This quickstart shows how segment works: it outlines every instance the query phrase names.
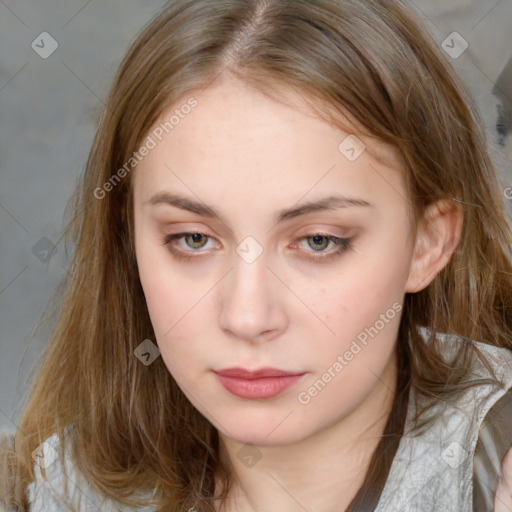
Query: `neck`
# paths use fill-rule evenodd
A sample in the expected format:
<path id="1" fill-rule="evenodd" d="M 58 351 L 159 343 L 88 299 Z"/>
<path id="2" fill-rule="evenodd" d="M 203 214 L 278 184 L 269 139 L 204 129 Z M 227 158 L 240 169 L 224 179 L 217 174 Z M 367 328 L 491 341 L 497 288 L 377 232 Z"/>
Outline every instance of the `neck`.
<path id="1" fill-rule="evenodd" d="M 261 457 L 255 465 L 246 465 L 236 454 L 245 445 L 219 432 L 221 461 L 231 472 L 233 481 L 226 500 L 218 511 L 257 512 L 265 510 L 279 510 L 283 512 L 302 512 L 309 509 L 318 512 L 339 512 L 347 508 L 362 484 L 374 451 L 380 441 L 392 408 L 396 386 L 397 364 L 393 356 L 373 389 L 359 405 L 335 423 L 293 444 L 274 446 L 259 446 L 250 448 Z M 220 480 L 215 493 L 218 497 L 221 488 Z"/>

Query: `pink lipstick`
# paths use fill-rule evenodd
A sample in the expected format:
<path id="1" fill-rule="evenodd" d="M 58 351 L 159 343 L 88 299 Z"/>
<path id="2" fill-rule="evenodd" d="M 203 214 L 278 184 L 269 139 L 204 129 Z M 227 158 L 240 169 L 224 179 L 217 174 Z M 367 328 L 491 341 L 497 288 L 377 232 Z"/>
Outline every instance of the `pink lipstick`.
<path id="1" fill-rule="evenodd" d="M 228 368 L 216 371 L 217 378 L 227 391 L 240 398 L 253 399 L 264 399 L 276 396 L 284 391 L 299 381 L 306 372 L 289 372 L 273 368 L 263 368 L 256 370 L 249 370 L 237 367 L 238 368 Z"/>

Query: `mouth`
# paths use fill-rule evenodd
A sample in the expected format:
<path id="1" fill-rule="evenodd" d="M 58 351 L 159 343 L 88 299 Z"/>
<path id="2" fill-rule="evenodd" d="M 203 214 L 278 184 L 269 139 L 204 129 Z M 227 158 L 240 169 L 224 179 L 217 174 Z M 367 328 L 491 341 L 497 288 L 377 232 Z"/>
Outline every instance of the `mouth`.
<path id="1" fill-rule="evenodd" d="M 236 396 L 247 399 L 265 399 L 275 397 L 298 382 L 307 372 L 293 372 L 272 368 L 263 368 L 255 370 L 249 370 L 242 368 L 228 368 L 214 371 L 219 381 L 227 391 Z"/>

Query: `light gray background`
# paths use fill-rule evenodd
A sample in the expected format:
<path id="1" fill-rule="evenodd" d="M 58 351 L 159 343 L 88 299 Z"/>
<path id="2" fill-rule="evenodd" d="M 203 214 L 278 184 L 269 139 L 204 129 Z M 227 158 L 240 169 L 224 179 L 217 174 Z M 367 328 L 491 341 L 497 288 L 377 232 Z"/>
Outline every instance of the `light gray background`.
<path id="1" fill-rule="evenodd" d="M 0 429 L 14 431 L 21 412 L 19 401 L 30 384 L 30 370 L 48 341 L 49 328 L 32 335 L 44 306 L 65 274 L 66 250 L 61 244 L 46 263 L 36 255 L 44 237 L 54 242 L 60 237 L 68 211 L 66 207 L 76 182 L 84 167 L 100 111 L 114 73 L 124 53 L 139 30 L 166 2 L 159 0 L 30 0 L 0 0 L 0 352 Z M 497 164 L 502 189 L 512 185 L 512 135 L 507 136 L 505 149 L 498 145 L 495 125 L 498 99 L 491 94 L 493 85 L 512 53 L 512 0 L 418 0 L 410 5 L 420 12 L 440 45 L 452 31 L 458 32 L 470 45 L 460 57 L 450 60 L 470 88 L 486 121 L 491 153 Z M 43 32 L 47 32 L 58 42 L 58 48 L 46 59 L 41 58 L 30 45 Z M 504 200 L 512 219 L 512 200 Z"/>

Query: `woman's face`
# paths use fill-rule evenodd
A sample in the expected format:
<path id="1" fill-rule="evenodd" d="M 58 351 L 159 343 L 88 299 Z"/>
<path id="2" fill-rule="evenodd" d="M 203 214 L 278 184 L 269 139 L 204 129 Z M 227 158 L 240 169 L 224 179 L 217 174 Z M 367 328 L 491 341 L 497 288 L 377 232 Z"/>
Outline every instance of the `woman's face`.
<path id="1" fill-rule="evenodd" d="M 315 116 L 300 96 L 289 93 L 297 108 L 272 100 L 234 80 L 209 86 L 205 91 L 192 95 L 198 103 L 192 108 L 182 108 L 192 94 L 175 103 L 147 134 L 155 144 L 138 165 L 134 175 L 135 246 L 139 273 L 159 348 L 165 365 L 192 404 L 225 436 L 243 442 L 265 445 L 290 444 L 326 429 L 356 410 L 371 422 L 371 411 L 382 402 L 382 393 L 377 399 L 376 388 L 386 386 L 391 397 L 394 374 L 394 351 L 413 250 L 405 188 L 399 170 L 400 160 L 387 146 L 364 140 L 388 159 L 389 168 L 372 157 L 352 137 Z M 235 367 L 251 370 L 275 368 L 297 376 L 260 379 L 219 378 L 218 371 Z M 179 121 L 162 128 L 173 113 Z M 166 246 L 163 239 L 176 235 Z M 373 400 L 373 408 L 363 408 Z"/>

